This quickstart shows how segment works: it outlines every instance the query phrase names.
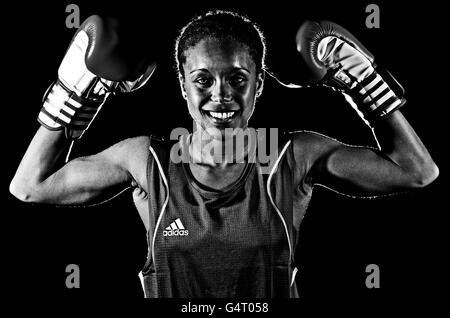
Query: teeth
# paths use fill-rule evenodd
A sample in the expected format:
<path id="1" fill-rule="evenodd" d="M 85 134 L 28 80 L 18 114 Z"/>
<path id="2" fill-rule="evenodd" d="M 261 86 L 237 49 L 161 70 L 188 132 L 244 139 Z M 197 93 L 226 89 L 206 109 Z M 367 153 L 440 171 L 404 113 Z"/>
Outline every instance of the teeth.
<path id="1" fill-rule="evenodd" d="M 209 112 L 210 115 L 215 118 L 223 119 L 227 119 L 233 116 L 235 112 Z"/>

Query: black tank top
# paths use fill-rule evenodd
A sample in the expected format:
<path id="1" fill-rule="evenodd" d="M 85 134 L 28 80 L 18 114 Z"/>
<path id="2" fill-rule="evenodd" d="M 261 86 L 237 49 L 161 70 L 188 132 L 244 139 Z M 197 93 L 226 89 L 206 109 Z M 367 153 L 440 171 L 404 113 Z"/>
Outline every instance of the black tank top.
<path id="1" fill-rule="evenodd" d="M 298 297 L 295 281 L 296 271 L 293 252 L 298 238 L 297 231 L 311 196 L 312 188 L 302 182 L 300 187 L 294 185 L 304 174 L 306 166 L 294 161 L 291 141 L 287 140 L 280 148 L 278 157 L 270 173 L 262 173 L 263 166 L 256 160 L 245 163 L 244 171 L 236 181 L 220 191 L 211 189 L 198 182 L 193 176 L 187 163 L 176 163 L 169 159 L 171 144 L 151 138 L 147 173 L 149 196 L 150 227 L 147 235 L 149 251 L 147 261 L 140 275 L 145 297 L 217 298 L 248 297 L 254 298 L 283 297 Z"/>

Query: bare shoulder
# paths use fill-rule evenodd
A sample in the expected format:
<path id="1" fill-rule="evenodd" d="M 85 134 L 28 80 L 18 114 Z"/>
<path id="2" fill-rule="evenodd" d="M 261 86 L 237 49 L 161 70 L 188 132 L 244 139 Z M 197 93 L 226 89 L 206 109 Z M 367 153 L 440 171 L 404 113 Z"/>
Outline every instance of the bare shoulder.
<path id="1" fill-rule="evenodd" d="M 96 157 L 110 162 L 125 169 L 132 177 L 135 183 L 136 183 L 140 186 L 145 184 L 146 176 L 146 168 L 148 157 L 150 140 L 150 136 L 139 136 L 125 139 L 111 146 L 95 156 Z"/>
<path id="2" fill-rule="evenodd" d="M 317 132 L 311 131 L 302 130 L 302 131 L 291 132 L 291 138 L 293 145 L 293 150 L 295 158 L 303 158 L 308 159 L 311 161 L 315 161 L 319 157 L 325 153 L 335 148 L 343 145 L 342 143 L 335 139 L 325 135 Z"/>
<path id="3" fill-rule="evenodd" d="M 114 162 L 121 165 L 125 165 L 126 163 L 146 157 L 150 140 L 148 136 L 139 136 L 125 139 L 113 145 L 96 155 L 96 156 L 100 157 L 105 158 Z"/>
<path id="4" fill-rule="evenodd" d="M 131 157 L 142 156 L 146 157 L 148 153 L 148 148 L 150 144 L 150 137 L 148 136 L 136 136 L 138 137 L 134 137 L 125 139 L 119 143 L 118 144 L 127 155 Z"/>
<path id="5" fill-rule="evenodd" d="M 317 132 L 303 130 L 290 133 L 290 139 L 292 143 L 293 154 L 296 167 L 300 172 L 301 176 L 299 180 L 303 178 L 307 183 L 313 183 L 311 172 L 316 171 L 315 167 L 321 166 L 324 158 L 334 150 L 343 145 L 343 144 L 336 140 L 323 134 Z"/>

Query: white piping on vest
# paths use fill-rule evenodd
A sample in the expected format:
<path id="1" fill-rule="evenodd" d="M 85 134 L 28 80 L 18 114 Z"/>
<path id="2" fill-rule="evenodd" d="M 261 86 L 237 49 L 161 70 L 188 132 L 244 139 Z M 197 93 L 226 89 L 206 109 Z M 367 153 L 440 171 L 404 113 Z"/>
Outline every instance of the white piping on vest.
<path id="1" fill-rule="evenodd" d="M 290 286 L 292 287 L 295 281 L 295 278 L 298 271 L 298 269 L 299 268 L 295 267 L 292 274 L 291 282 Z"/>
<path id="2" fill-rule="evenodd" d="M 157 230 L 161 221 L 163 215 L 165 211 L 169 198 L 169 188 L 167 180 L 163 169 L 157 155 L 156 154 L 154 150 L 151 146 L 149 146 L 149 150 L 153 153 L 152 154 L 156 161 L 161 176 L 166 187 L 166 197 L 155 227 L 152 240 L 152 259 L 154 263 L 155 269 L 156 272 L 156 265 L 154 251 L 154 245 L 156 237 Z"/>
<path id="3" fill-rule="evenodd" d="M 138 276 L 140 280 L 144 295 L 144 298 L 148 298 L 147 297 L 145 289 L 145 287 L 143 275 L 141 270 L 138 275 Z"/>
<path id="4" fill-rule="evenodd" d="M 272 179 L 273 175 L 277 169 L 279 163 L 291 142 L 291 140 L 289 140 L 283 148 L 272 169 L 269 175 L 267 183 L 267 192 L 271 203 L 274 208 L 278 214 L 284 226 L 288 242 L 289 248 L 290 257 L 289 258 L 290 262 L 292 259 L 292 247 L 287 226 L 283 216 L 282 215 L 280 211 L 274 202 L 270 191 L 270 183 Z"/>

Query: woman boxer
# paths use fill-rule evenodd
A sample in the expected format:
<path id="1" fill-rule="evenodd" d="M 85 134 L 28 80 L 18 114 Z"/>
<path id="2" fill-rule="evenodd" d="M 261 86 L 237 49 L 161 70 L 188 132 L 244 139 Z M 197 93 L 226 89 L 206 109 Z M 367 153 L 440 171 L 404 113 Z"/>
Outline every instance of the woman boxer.
<path id="1" fill-rule="evenodd" d="M 31 143 L 11 183 L 10 191 L 22 201 L 58 204 L 89 204 L 103 199 L 128 186 L 135 188 L 133 194 L 136 205 L 147 230 L 149 251 L 148 260 L 140 275 L 146 297 L 297 297 L 295 251 L 300 226 L 315 184 L 321 184 L 341 193 L 357 196 L 375 196 L 420 188 L 432 182 L 438 176 L 438 170 L 422 142 L 397 108 L 404 103 L 374 70 L 368 56 L 350 44 L 353 40 L 335 25 L 335 32 L 327 33 L 317 25 L 310 25 L 299 32 L 298 43 L 311 45 L 314 56 L 328 72 L 323 78 L 325 84 L 344 90 L 357 105 L 359 112 L 373 129 L 380 147 L 376 149 L 350 146 L 316 133 L 308 132 L 292 133 L 280 143 L 277 158 L 265 174 L 255 152 L 249 145 L 253 142 L 248 125 L 257 97 L 262 93 L 265 73 L 265 42 L 262 33 L 250 20 L 231 12 L 214 11 L 195 18 L 183 28 L 176 42 L 176 58 L 181 89 L 190 114 L 196 125 L 196 132 L 180 137 L 176 143 L 170 144 L 145 136 L 125 140 L 95 155 L 74 159 L 63 165 L 60 160 L 68 144 L 66 136 L 81 136 L 73 123 L 78 111 L 66 121 L 53 112 L 53 94 L 48 98 L 40 117 L 42 124 Z M 78 90 L 80 98 L 73 102 L 73 93 L 66 98 L 71 104 L 79 103 L 83 111 L 85 103 L 99 111 L 95 103 L 117 87 L 139 88 L 152 73 L 150 68 L 136 81 L 129 81 L 130 76 L 117 72 L 113 77 L 102 70 L 101 66 L 88 58 L 87 63 L 95 64 L 95 79 L 103 84 L 95 91 Z M 225 147 L 227 142 L 236 140 L 242 132 L 244 144 L 231 152 Z M 77 93 L 75 85 L 61 73 L 63 90 Z M 85 129 L 88 125 L 77 125 L 77 129 Z M 108 90 L 102 91 L 106 83 Z M 53 126 L 57 122 L 62 128 Z"/>

